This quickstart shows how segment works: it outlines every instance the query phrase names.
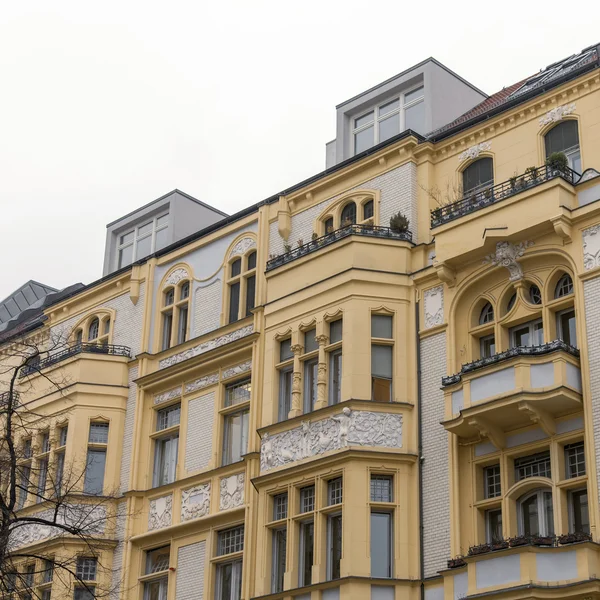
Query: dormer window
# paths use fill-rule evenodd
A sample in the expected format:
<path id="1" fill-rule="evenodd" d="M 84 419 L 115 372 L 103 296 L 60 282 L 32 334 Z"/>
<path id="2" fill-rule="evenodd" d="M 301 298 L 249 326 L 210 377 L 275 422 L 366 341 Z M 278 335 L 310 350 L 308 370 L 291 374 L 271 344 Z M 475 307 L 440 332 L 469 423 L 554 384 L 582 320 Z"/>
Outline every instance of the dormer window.
<path id="1" fill-rule="evenodd" d="M 353 118 L 352 124 L 354 144 L 354 154 L 358 154 L 372 147 L 393 137 L 406 129 L 422 132 L 425 124 L 424 95 L 424 86 L 418 86 L 391 100 L 385 102 L 357 117 Z"/>
<path id="2" fill-rule="evenodd" d="M 124 267 L 139 259 L 143 258 L 166 246 L 168 242 L 168 226 L 169 216 L 168 213 L 153 218 L 126 232 L 119 235 L 118 242 L 118 268 Z"/>

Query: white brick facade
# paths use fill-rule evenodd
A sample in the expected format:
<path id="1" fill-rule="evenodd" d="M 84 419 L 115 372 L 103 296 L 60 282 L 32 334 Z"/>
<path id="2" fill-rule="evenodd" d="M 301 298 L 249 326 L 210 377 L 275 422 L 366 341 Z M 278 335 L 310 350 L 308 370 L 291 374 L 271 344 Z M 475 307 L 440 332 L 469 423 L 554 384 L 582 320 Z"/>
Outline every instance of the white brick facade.
<path id="1" fill-rule="evenodd" d="M 444 417 L 444 398 L 441 389 L 441 379 L 446 373 L 446 332 L 441 333 L 421 340 L 422 394 L 423 476 L 423 516 L 424 544 L 424 568 L 426 577 L 434 576 L 440 570 L 446 568 L 446 562 L 450 557 L 450 510 L 448 462 L 448 436 L 440 423 Z"/>
<path id="2" fill-rule="evenodd" d="M 124 541 L 127 501 L 120 501 L 117 507 L 117 512 L 115 532 L 115 537 L 117 540 L 117 544 L 113 551 L 111 590 L 109 596 L 110 600 L 117 600 L 120 598 L 122 585 L 122 568 Z"/>
<path id="3" fill-rule="evenodd" d="M 176 591 L 175 596 L 176 600 L 203 600 L 204 596 L 204 580 L 206 547 L 206 542 L 202 541 L 197 543 L 180 547 L 178 551 L 177 564 Z"/>
<path id="4" fill-rule="evenodd" d="M 128 380 L 129 386 L 124 428 L 122 448 L 122 454 L 120 478 L 120 488 L 122 494 L 128 491 L 131 459 L 132 445 L 137 394 L 137 386 L 133 381 L 138 377 L 138 366 L 130 368 Z"/>
<path id="5" fill-rule="evenodd" d="M 417 191 L 416 166 L 412 163 L 408 163 L 351 189 L 376 189 L 381 191 L 380 216 L 380 226 L 389 226 L 390 216 L 399 211 L 410 219 L 410 228 L 413 234 L 413 241 L 417 242 Z M 337 196 L 315 205 L 304 211 L 292 217 L 292 227 L 289 240 L 292 247 L 296 247 L 298 240 L 302 239 L 304 243 L 309 242 L 315 229 L 315 222 L 323 210 L 341 195 Z M 278 233 L 278 224 L 276 220 L 270 226 L 270 237 L 269 254 L 284 254 L 284 241 Z"/>
<path id="6" fill-rule="evenodd" d="M 190 337 L 197 337 L 219 328 L 221 312 L 223 287 L 223 282 L 221 278 L 218 278 L 207 285 L 195 284 L 198 286 L 194 293 L 194 303 L 192 308 L 193 314 L 193 331 Z M 222 270 L 219 274 L 222 275 Z"/>
<path id="7" fill-rule="evenodd" d="M 188 414 L 186 440 L 185 468 L 188 473 L 194 471 L 207 467 L 210 462 L 212 451 L 212 444 L 214 413 L 215 393 L 214 391 L 189 401 L 188 407 Z"/>

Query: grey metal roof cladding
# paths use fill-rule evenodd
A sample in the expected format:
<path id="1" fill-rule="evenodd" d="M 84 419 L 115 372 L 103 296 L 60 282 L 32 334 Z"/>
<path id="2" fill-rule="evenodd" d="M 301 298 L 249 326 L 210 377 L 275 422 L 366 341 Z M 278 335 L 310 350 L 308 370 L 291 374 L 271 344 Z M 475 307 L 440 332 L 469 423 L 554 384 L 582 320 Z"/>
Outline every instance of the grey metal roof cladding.
<path id="1" fill-rule="evenodd" d="M 57 289 L 35 281 L 29 280 L 0 303 L 0 324 L 4 324 L 17 316 L 22 312 L 38 303 L 50 293 L 59 291 Z"/>

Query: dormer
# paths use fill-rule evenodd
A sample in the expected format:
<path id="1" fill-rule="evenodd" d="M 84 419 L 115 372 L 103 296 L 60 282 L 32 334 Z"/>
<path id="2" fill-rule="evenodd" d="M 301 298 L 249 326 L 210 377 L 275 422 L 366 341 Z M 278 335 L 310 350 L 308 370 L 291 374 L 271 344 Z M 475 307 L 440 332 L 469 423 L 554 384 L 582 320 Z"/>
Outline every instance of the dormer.
<path id="1" fill-rule="evenodd" d="M 485 99 L 486 95 L 433 58 L 429 58 L 413 67 L 342 103 L 336 107 L 336 139 L 326 144 L 326 168 L 332 166 L 390 140 L 407 130 L 423 135 L 451 121 Z"/>

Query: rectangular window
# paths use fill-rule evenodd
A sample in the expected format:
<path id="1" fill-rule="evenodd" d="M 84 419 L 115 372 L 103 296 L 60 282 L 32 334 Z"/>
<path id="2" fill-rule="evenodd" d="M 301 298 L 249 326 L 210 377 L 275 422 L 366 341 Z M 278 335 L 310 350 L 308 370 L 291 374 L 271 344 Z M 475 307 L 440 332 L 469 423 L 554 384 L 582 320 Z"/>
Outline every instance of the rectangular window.
<path id="1" fill-rule="evenodd" d="M 146 552 L 145 574 L 150 575 L 159 573 L 163 573 L 169 569 L 170 555 L 170 546 L 165 546 Z M 168 586 L 168 577 L 164 575 L 163 576 L 144 582 L 144 600 L 167 600 Z"/>
<path id="2" fill-rule="evenodd" d="M 217 551 L 217 555 L 220 556 L 243 551 L 244 547 L 244 525 L 239 526 L 220 531 L 218 532 Z"/>
<path id="3" fill-rule="evenodd" d="M 314 521 L 300 523 L 299 550 L 299 557 L 300 561 L 299 568 L 299 586 L 302 587 L 312 584 L 312 570 L 314 555 Z"/>
<path id="4" fill-rule="evenodd" d="M 277 529 L 272 532 L 273 555 L 272 562 L 272 586 L 271 591 L 275 593 L 283 591 L 284 583 L 284 578 L 286 566 L 286 555 L 287 533 L 287 528 Z"/>
<path id="5" fill-rule="evenodd" d="M 19 509 L 23 507 L 27 499 L 30 479 L 31 473 L 31 466 L 20 466 L 20 477 L 18 494 L 17 507 Z"/>
<path id="6" fill-rule="evenodd" d="M 186 341 L 187 333 L 187 329 L 188 309 L 187 307 L 183 307 L 179 309 L 179 317 L 178 330 L 177 343 L 180 344 Z"/>
<path id="7" fill-rule="evenodd" d="M 495 335 L 490 335 L 480 338 L 480 350 L 481 358 L 488 358 L 496 354 L 495 343 Z"/>
<path id="8" fill-rule="evenodd" d="M 51 594 L 52 592 L 51 588 L 47 588 L 41 591 L 41 600 L 51 600 Z"/>
<path id="9" fill-rule="evenodd" d="M 239 281 L 230 285 L 229 312 L 229 323 L 232 323 L 238 320 L 239 316 L 240 294 L 240 283 Z"/>
<path id="10" fill-rule="evenodd" d="M 45 498 L 45 493 L 47 481 L 48 467 L 48 459 L 38 460 L 38 472 L 39 470 L 38 481 L 37 495 L 36 502 L 42 502 Z"/>
<path id="11" fill-rule="evenodd" d="M 337 319 L 339 320 L 333 321 L 329 324 L 330 342 L 331 344 L 336 343 L 342 341 L 342 326 L 343 322 L 342 319 Z"/>
<path id="12" fill-rule="evenodd" d="M 341 400 L 342 361 L 342 351 L 338 350 L 330 353 L 330 371 L 329 394 L 329 404 L 331 405 L 338 404 Z"/>
<path id="13" fill-rule="evenodd" d="M 501 509 L 496 509 L 492 510 L 485 511 L 486 537 L 487 543 L 495 543 L 503 540 L 502 523 L 502 513 Z"/>
<path id="14" fill-rule="evenodd" d="M 281 493 L 283 494 L 278 494 L 273 497 L 273 520 L 276 521 L 288 518 L 287 517 L 288 511 L 288 493 Z"/>
<path id="15" fill-rule="evenodd" d="M 85 587 L 77 586 L 76 585 L 74 595 L 74 600 L 94 600 L 96 596 L 95 595 L 95 586 L 89 586 Z"/>
<path id="16" fill-rule="evenodd" d="M 42 434 L 41 453 L 46 453 L 50 451 L 51 449 L 50 435 L 48 431 Z"/>
<path id="17" fill-rule="evenodd" d="M 171 342 L 172 329 L 173 321 L 173 317 L 172 312 L 164 312 L 163 316 L 162 339 L 161 350 L 165 350 L 170 348 Z"/>
<path id="18" fill-rule="evenodd" d="M 68 426 L 64 426 L 59 429 L 59 447 L 62 447 L 66 445 L 68 432 Z"/>
<path id="19" fill-rule="evenodd" d="M 315 507 L 315 489 L 314 485 L 313 485 L 302 488 L 300 491 L 300 512 L 305 513 L 314 511 Z"/>
<path id="20" fill-rule="evenodd" d="M 144 600 L 167 600 L 168 590 L 168 577 L 164 576 L 159 578 L 144 582 Z"/>
<path id="21" fill-rule="evenodd" d="M 342 514 L 328 516 L 327 523 L 328 524 L 327 531 L 327 579 L 331 580 L 340 578 L 340 569 L 342 553 Z"/>
<path id="22" fill-rule="evenodd" d="M 178 454 L 179 433 L 175 435 L 160 439 L 155 440 L 155 454 L 153 478 L 153 486 L 156 487 L 172 483 L 175 479 Z"/>
<path id="23" fill-rule="evenodd" d="M 250 316 L 252 310 L 255 306 L 255 295 L 256 277 L 253 275 L 246 278 L 246 307 L 245 316 Z"/>
<path id="24" fill-rule="evenodd" d="M 60 495 L 61 491 L 64 474 L 64 468 L 65 456 L 64 452 L 59 452 L 61 453 L 57 453 L 56 458 L 57 463 L 56 466 L 55 489 L 56 495 Z"/>
<path id="25" fill-rule="evenodd" d="M 303 410 L 304 414 L 311 412 L 314 408 L 317 398 L 318 368 L 318 359 L 315 358 L 304 362 L 304 405 Z"/>
<path id="26" fill-rule="evenodd" d="M 47 559 L 43 561 L 42 583 L 48 583 L 52 582 L 53 578 L 54 568 L 54 563 L 52 559 Z"/>
<path id="27" fill-rule="evenodd" d="M 574 347 L 577 347 L 577 339 L 576 328 L 575 311 L 571 308 L 557 313 L 557 331 L 559 339 L 563 340 L 567 344 Z"/>
<path id="28" fill-rule="evenodd" d="M 156 431 L 161 431 L 168 428 L 176 426 L 180 424 L 181 407 L 179 403 L 157 411 L 157 418 Z"/>
<path id="29" fill-rule="evenodd" d="M 293 358 L 293 353 L 291 349 L 291 339 L 280 340 L 280 362 L 285 362 L 283 361 L 289 360 Z"/>
<path id="30" fill-rule="evenodd" d="M 124 267 L 130 264 L 134 261 L 142 258 L 166 246 L 168 241 L 168 213 L 153 218 L 151 221 L 143 223 L 132 230 L 119 235 L 117 247 L 118 255 L 118 268 Z"/>
<path id="31" fill-rule="evenodd" d="M 377 475 L 372 475 L 370 482 L 370 497 L 372 502 L 393 502 L 392 489 L 393 480 L 391 476 Z"/>
<path id="32" fill-rule="evenodd" d="M 550 452 L 546 451 L 540 453 L 515 459 L 515 477 L 516 481 L 531 477 L 551 477 L 551 467 Z"/>
<path id="33" fill-rule="evenodd" d="M 251 379 L 247 379 L 227 385 L 225 389 L 225 407 L 233 406 L 250 400 L 251 392 Z"/>
<path id="34" fill-rule="evenodd" d="M 328 505 L 333 505 L 340 504 L 343 499 L 343 481 L 342 477 L 339 477 L 328 481 L 327 486 L 328 490 Z"/>
<path id="35" fill-rule="evenodd" d="M 392 400 L 393 347 L 372 344 L 371 349 L 372 399 L 376 401 L 389 402 Z"/>
<path id="36" fill-rule="evenodd" d="M 279 383 L 279 421 L 286 420 L 291 409 L 292 395 L 292 388 L 293 374 L 292 367 L 288 367 L 280 370 L 279 375 L 280 382 Z"/>
<path id="37" fill-rule="evenodd" d="M 88 443 L 93 444 L 108 444 L 109 423 L 91 423 L 89 432 Z"/>
<path id="38" fill-rule="evenodd" d="M 393 321 L 391 316 L 373 314 L 371 317 L 371 338 L 392 339 L 393 337 Z"/>
<path id="39" fill-rule="evenodd" d="M 316 339 L 316 329 L 314 328 L 309 330 L 304 333 L 304 352 L 307 353 L 312 352 L 318 350 L 319 345 Z"/>
<path id="40" fill-rule="evenodd" d="M 392 576 L 392 517 L 391 513 L 371 511 L 371 577 L 388 578 Z"/>
<path id="41" fill-rule="evenodd" d="M 27 588 L 32 588 L 34 585 L 35 568 L 35 564 L 27 565 L 23 574 L 23 582 Z"/>
<path id="42" fill-rule="evenodd" d="M 78 558 L 76 566 L 76 576 L 80 579 L 84 581 L 95 581 L 97 572 L 97 558 Z"/>
<path id="43" fill-rule="evenodd" d="M 31 438 L 29 438 L 24 440 L 23 445 L 23 457 L 27 459 L 27 458 L 31 458 L 32 454 L 32 442 Z"/>
<path id="44" fill-rule="evenodd" d="M 538 346 L 544 344 L 544 336 L 542 319 L 539 319 L 514 328 L 510 330 L 511 347 L 519 347 Z"/>
<path id="45" fill-rule="evenodd" d="M 588 501 L 587 489 L 570 492 L 570 504 L 569 508 L 570 512 L 570 528 L 572 533 L 590 533 Z"/>
<path id="46" fill-rule="evenodd" d="M 242 560 L 237 560 L 221 563 L 217 565 L 216 600 L 240 600 L 241 596 Z"/>
<path id="47" fill-rule="evenodd" d="M 225 416 L 224 421 L 224 435 L 223 464 L 225 465 L 240 461 L 246 452 L 247 448 L 249 413 L 247 409 Z"/>
<path id="48" fill-rule="evenodd" d="M 584 446 L 583 442 L 578 442 L 580 443 L 570 444 L 565 446 L 565 454 L 566 476 L 568 478 L 572 478 L 582 476 L 586 474 L 586 468 Z"/>
<path id="49" fill-rule="evenodd" d="M 501 495 L 501 489 L 500 466 L 499 464 L 484 468 L 483 472 L 484 478 L 484 498 L 493 498 Z"/>
<path id="50" fill-rule="evenodd" d="M 87 454 L 87 459 L 84 483 L 84 494 L 101 495 L 103 491 L 106 457 L 106 451 L 104 450 L 89 448 Z"/>

